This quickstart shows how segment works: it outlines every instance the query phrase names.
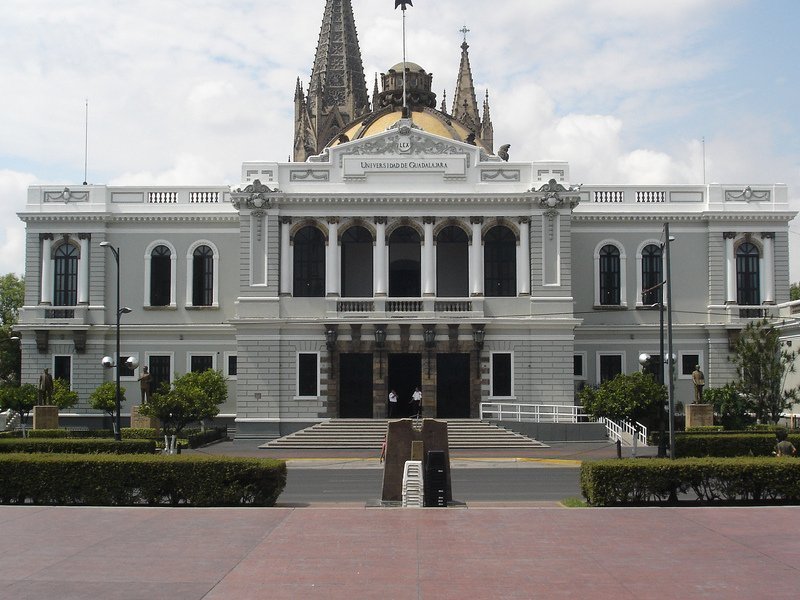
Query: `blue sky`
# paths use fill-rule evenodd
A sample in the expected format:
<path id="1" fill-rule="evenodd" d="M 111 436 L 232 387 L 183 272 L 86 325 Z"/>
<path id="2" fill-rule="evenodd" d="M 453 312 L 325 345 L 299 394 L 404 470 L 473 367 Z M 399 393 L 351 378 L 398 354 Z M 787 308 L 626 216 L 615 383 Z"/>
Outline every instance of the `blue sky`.
<path id="1" fill-rule="evenodd" d="M 408 57 L 434 74 L 434 89 L 451 99 L 460 57 L 461 26 L 469 26 L 470 55 L 479 96 L 489 89 L 497 144 L 511 143 L 513 160 L 569 159 L 574 181 L 586 183 L 702 183 L 702 137 L 706 140 L 707 180 L 740 184 L 788 182 L 794 209 L 800 210 L 800 67 L 800 2 L 785 0 L 536 0 L 505 0 L 491 5 L 479 0 L 418 0 L 408 12 Z M 203 2 L 142 0 L 122 3 L 111 0 L 6 0 L 0 4 L 0 81 L 5 82 L 0 108 L 0 272 L 23 271 L 22 227 L 13 214 L 24 207 L 26 187 L 33 183 L 77 184 L 83 180 L 84 101 L 89 98 L 89 182 L 141 185 L 236 185 L 243 160 L 285 160 L 291 152 L 295 78 L 308 81 L 324 5 L 324 0 L 207 0 Z M 389 0 L 352 0 L 370 90 L 374 75 L 401 60 L 400 14 Z M 800 257 L 800 223 L 795 219 L 791 235 L 793 255 Z M 800 258 L 792 260 L 792 279 L 800 282 Z"/>

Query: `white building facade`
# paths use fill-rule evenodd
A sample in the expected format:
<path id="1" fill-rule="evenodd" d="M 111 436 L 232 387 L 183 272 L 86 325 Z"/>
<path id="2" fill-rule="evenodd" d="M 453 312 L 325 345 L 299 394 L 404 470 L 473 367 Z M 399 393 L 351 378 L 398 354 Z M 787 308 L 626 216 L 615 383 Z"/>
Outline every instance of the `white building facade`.
<path id="1" fill-rule="evenodd" d="M 191 370 L 219 369 L 229 378 L 229 399 L 220 412 L 240 437 L 273 438 L 327 418 L 381 418 L 387 416 L 387 395 L 395 389 L 403 412 L 416 385 L 423 391 L 423 415 L 444 418 L 477 418 L 482 401 L 574 406 L 578 389 L 639 368 L 639 354 L 659 355 L 658 284 L 664 281 L 664 223 L 671 226 L 672 293 L 678 400 L 692 401 L 691 372 L 699 364 L 711 386 L 723 385 L 735 375 L 728 358 L 732 340 L 749 319 L 786 312 L 789 298 L 788 223 L 792 218 L 786 185 L 751 183 L 661 186 L 573 185 L 568 164 L 561 162 L 514 162 L 503 148 L 495 155 L 487 100 L 478 112 L 464 43 L 456 96 L 466 98 L 449 113 L 436 109 L 429 76 L 419 65 L 407 65 L 410 108 L 398 105 L 396 66 L 383 76 L 384 92 L 375 92 L 371 109 L 350 100 L 321 113 L 312 96 L 324 87 L 314 78 L 329 71 L 319 48 L 308 96 L 297 87 L 296 161 L 287 163 L 244 162 L 238 189 L 185 187 L 33 186 L 21 218 L 26 224 L 26 299 L 18 329 L 22 337 L 23 381 L 35 382 L 44 366 L 71 383 L 82 401 L 64 420 L 101 422 L 88 407 L 88 394 L 114 374 L 100 367 L 101 357 L 114 354 L 117 266 L 101 241 L 120 249 L 121 303 L 132 311 L 122 316 L 122 358 L 135 355 L 159 383 Z M 347 0 L 327 0 L 323 25 L 340 23 L 347 38 L 352 11 Z M 123 414 L 138 402 L 138 370 L 121 372 L 127 396 Z"/>

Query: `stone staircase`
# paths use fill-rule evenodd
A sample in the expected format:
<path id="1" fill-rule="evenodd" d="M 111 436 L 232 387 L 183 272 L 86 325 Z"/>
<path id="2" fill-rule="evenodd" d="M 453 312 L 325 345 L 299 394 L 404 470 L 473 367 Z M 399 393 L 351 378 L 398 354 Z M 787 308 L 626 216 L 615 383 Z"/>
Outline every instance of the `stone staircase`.
<path id="1" fill-rule="evenodd" d="M 379 450 L 386 434 L 388 421 L 384 419 L 331 419 L 284 437 L 273 440 L 259 447 L 270 449 L 360 449 Z M 548 446 L 533 439 L 490 423 L 472 419 L 447 420 L 449 447 L 453 449 L 520 449 L 543 448 Z M 416 420 L 414 426 L 421 426 L 421 420 Z"/>

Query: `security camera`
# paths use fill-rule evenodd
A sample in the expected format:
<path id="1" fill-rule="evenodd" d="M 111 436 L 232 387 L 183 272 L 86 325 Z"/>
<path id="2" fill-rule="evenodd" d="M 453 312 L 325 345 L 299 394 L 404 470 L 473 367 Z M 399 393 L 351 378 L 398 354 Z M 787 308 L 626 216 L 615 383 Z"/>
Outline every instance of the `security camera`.
<path id="1" fill-rule="evenodd" d="M 127 368 L 131 370 L 135 370 L 139 365 L 139 363 L 138 359 L 134 356 L 129 356 L 125 362 Z"/>
<path id="2" fill-rule="evenodd" d="M 102 358 L 101 363 L 103 367 L 107 368 L 111 368 L 115 366 L 113 358 L 109 356 L 106 356 Z"/>

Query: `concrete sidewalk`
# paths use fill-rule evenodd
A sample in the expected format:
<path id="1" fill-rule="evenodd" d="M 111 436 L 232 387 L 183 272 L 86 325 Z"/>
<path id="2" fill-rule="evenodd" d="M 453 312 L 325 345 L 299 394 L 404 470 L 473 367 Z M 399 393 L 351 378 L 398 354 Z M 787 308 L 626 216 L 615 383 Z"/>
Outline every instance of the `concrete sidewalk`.
<path id="1" fill-rule="evenodd" d="M 334 508 L 215 509 L 22 507 L 0 506 L 0 598 L 19 600 L 82 600 L 357 599 L 590 598 L 594 599 L 701 598 L 794 598 L 800 578 L 800 509 L 794 507 L 594 509 L 531 508 L 399 509 Z"/>

